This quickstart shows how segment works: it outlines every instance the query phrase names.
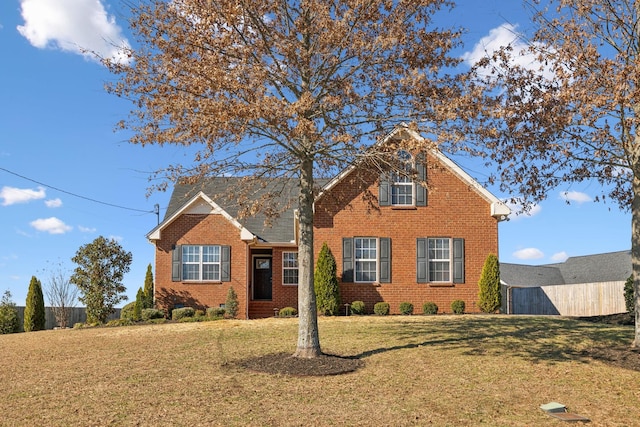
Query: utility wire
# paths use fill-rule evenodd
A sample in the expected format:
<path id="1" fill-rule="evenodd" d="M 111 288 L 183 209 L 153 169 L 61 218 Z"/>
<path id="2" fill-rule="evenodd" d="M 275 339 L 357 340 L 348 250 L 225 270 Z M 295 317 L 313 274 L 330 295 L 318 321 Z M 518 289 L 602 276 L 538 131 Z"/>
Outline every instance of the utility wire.
<path id="1" fill-rule="evenodd" d="M 13 175 L 32 182 L 47 188 L 57 191 L 79 198 L 96 203 L 116 208 L 138 212 L 149 213 L 157 213 L 157 208 L 154 210 L 144 210 L 132 208 L 105 202 L 94 199 L 67 191 L 32 179 L 9 170 L 5 168 L 0 167 L 0 171 L 1 170 Z"/>

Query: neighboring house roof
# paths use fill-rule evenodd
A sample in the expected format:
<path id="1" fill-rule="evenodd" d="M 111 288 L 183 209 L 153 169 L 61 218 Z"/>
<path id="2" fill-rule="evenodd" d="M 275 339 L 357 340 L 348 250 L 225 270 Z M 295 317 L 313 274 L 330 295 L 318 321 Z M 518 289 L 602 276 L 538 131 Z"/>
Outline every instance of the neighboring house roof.
<path id="1" fill-rule="evenodd" d="M 613 281 L 626 281 L 632 272 L 631 251 L 619 251 L 609 253 L 572 257 L 568 258 L 566 262 L 536 266 L 506 263 L 500 263 L 500 274 L 501 282 L 509 286 L 530 287 L 553 285 L 606 282 Z"/>

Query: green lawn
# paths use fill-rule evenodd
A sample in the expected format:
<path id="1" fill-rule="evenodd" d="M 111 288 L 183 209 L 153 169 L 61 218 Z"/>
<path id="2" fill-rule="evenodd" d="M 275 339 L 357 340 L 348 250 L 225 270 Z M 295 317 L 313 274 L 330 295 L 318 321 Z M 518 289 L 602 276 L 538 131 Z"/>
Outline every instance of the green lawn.
<path id="1" fill-rule="evenodd" d="M 591 323 L 554 317 L 461 316 L 412 316 L 319 318 L 320 336 L 324 352 L 361 358 L 365 365 L 354 373 L 322 377 L 298 377 L 251 372 L 239 367 L 237 362 L 251 357 L 295 350 L 298 319 L 274 319 L 150 325 L 127 327 L 44 331 L 0 336 L 0 376 L 3 386 L 0 396 L 0 426 L 176 425 L 181 426 L 365 426 L 433 425 L 438 426 L 556 426 L 568 424 L 552 418 L 538 408 L 551 400 L 565 404 L 571 411 L 590 418 L 592 426 L 637 426 L 640 401 L 640 372 L 632 368 L 640 355 L 628 350 L 633 334 L 633 327 Z"/>

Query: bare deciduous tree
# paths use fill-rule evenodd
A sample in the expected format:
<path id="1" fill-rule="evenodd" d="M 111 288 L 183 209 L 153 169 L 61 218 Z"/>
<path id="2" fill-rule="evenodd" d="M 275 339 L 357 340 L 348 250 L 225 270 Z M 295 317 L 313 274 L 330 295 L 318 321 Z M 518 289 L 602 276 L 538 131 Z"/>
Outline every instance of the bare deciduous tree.
<path id="1" fill-rule="evenodd" d="M 371 148 L 380 136 L 402 122 L 427 124 L 434 140 L 446 129 L 439 123 L 454 116 L 461 95 L 455 77 L 445 73 L 460 61 L 449 56 L 450 50 L 459 44 L 459 31 L 437 28 L 432 21 L 439 9 L 452 7 L 452 1 L 438 0 L 371 1 L 367 0 L 260 0 L 244 1 L 176 0 L 171 2 L 155 1 L 131 4 L 130 23 L 138 44 L 128 52 L 129 62 L 103 61 L 120 79 L 106 86 L 109 92 L 134 101 L 134 109 L 121 126 L 134 132 L 130 142 L 138 144 L 172 144 L 187 147 L 194 160 L 158 171 L 157 177 L 197 180 L 210 176 L 244 176 L 247 184 L 278 178 L 293 178 L 299 181 L 299 194 L 291 200 L 299 214 L 299 330 L 296 357 L 314 357 L 321 354 L 313 282 L 313 207 L 316 178 L 334 173 L 354 161 L 363 160 L 374 166 L 388 162 L 388 153 Z M 244 207 L 243 215 L 263 211 L 274 217 L 286 206 L 273 206 L 271 195 L 253 201 L 247 187 L 230 189 Z"/>
<path id="2" fill-rule="evenodd" d="M 78 288 L 70 282 L 68 277 L 61 267 L 59 267 L 50 272 L 48 284 L 45 288 L 45 293 L 48 301 L 57 323 L 59 327 L 64 329 L 68 326 L 72 311 L 77 301 Z"/>
<path id="3" fill-rule="evenodd" d="M 485 115 L 465 130 L 475 132 L 477 145 L 465 147 L 486 155 L 498 165 L 497 177 L 503 190 L 522 195 L 527 203 L 540 201 L 554 188 L 588 180 L 602 183 L 602 191 L 597 200 L 611 200 L 624 210 L 632 210 L 631 238 L 633 275 L 637 296 L 640 282 L 640 135 L 638 131 L 640 116 L 640 73 L 638 66 L 640 59 L 640 0 L 551 0 L 527 2 L 533 12 L 537 30 L 526 42 L 525 52 L 508 45 L 477 62 L 474 71 L 484 87 L 494 90 L 492 97 L 484 98 Z M 636 300 L 636 329 L 633 347 L 640 347 L 640 300 Z M 523 63 L 524 56 L 531 60 Z"/>

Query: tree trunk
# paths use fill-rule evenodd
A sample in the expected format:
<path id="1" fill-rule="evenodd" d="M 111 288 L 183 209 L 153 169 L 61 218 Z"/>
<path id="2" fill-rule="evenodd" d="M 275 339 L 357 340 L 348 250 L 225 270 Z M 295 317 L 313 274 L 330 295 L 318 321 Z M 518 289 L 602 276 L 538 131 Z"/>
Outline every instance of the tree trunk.
<path id="1" fill-rule="evenodd" d="M 298 303 L 299 323 L 297 349 L 293 357 L 312 358 L 321 355 L 318 328 L 316 300 L 314 286 L 313 205 L 313 160 L 308 159 L 301 162 L 300 189 L 298 208 L 299 222 L 299 235 L 298 258 L 299 270 Z"/>
<path id="2" fill-rule="evenodd" d="M 632 348 L 640 348 L 640 265 L 640 180 L 634 170 L 633 185 L 632 220 L 632 229 L 631 250 L 635 305 L 635 333 L 634 340 L 632 344 Z"/>

